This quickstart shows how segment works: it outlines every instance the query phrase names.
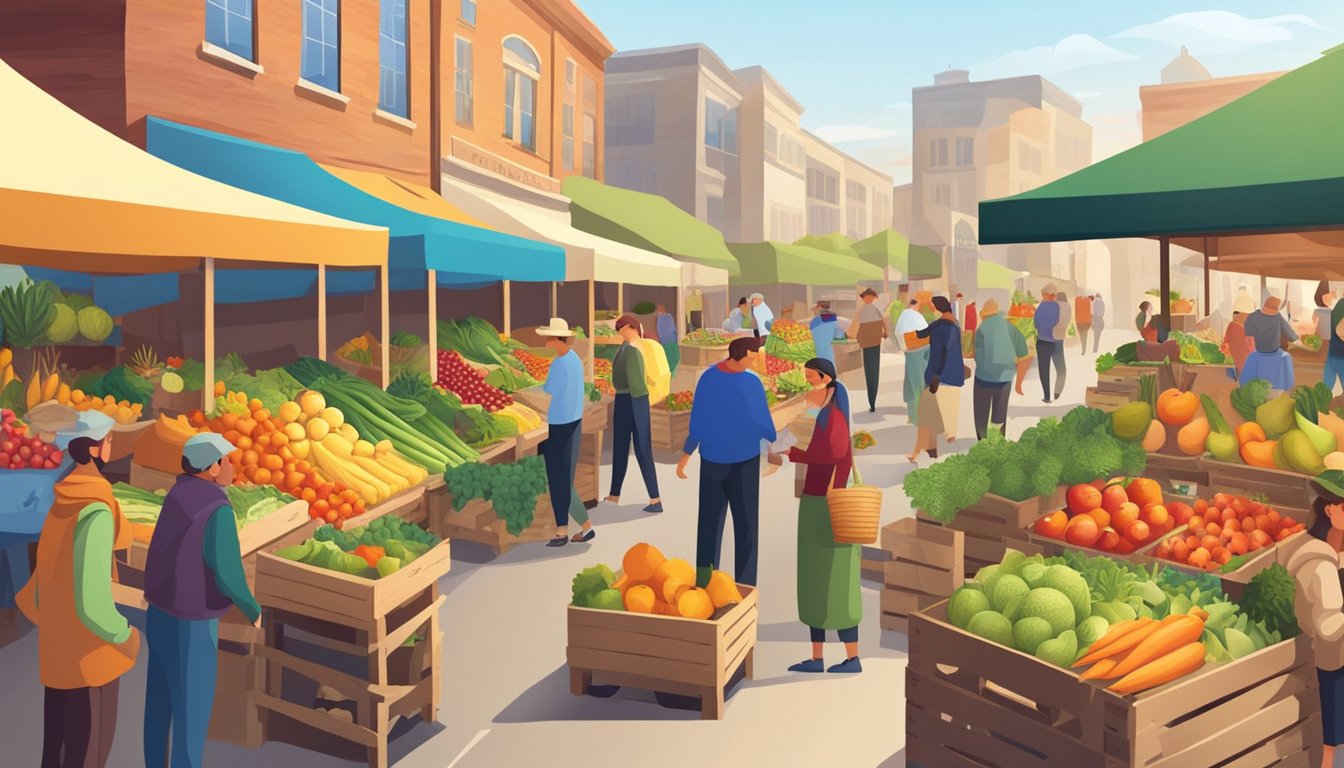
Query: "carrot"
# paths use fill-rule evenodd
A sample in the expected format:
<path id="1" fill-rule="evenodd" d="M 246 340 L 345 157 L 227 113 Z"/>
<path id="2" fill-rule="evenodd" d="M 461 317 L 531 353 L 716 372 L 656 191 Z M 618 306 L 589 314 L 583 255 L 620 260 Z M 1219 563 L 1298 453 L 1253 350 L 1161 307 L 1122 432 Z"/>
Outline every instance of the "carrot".
<path id="1" fill-rule="evenodd" d="M 1172 621 L 1166 621 L 1154 632 L 1143 640 L 1114 670 L 1114 676 L 1122 677 L 1199 639 L 1204 629 L 1204 620 L 1198 616 L 1186 614 L 1177 616 Z"/>
<path id="2" fill-rule="evenodd" d="M 1137 693 L 1172 681 L 1201 668 L 1205 662 L 1205 649 L 1202 643 L 1193 640 L 1136 669 L 1107 688 L 1113 692 L 1123 694 Z"/>
<path id="3" fill-rule="evenodd" d="M 1112 659 L 1108 658 L 1097 662 L 1079 676 L 1080 681 L 1095 679 L 1113 679 L 1113 675 L 1110 674 L 1119 663 L 1118 659 Z"/>
<path id="4" fill-rule="evenodd" d="M 1149 617 L 1142 617 L 1133 620 L 1123 621 L 1111 626 L 1107 632 L 1087 649 L 1088 655 L 1075 662 L 1073 666 L 1075 668 L 1088 664 L 1087 658 L 1093 654 L 1099 653 L 1124 636 L 1139 629 L 1153 620 Z"/>
<path id="5" fill-rule="evenodd" d="M 1091 652 L 1075 663 L 1075 666 L 1093 663 L 1102 659 L 1117 656 L 1133 649 L 1165 623 L 1169 621 L 1174 617 L 1168 617 L 1160 622 L 1149 620 L 1137 628 L 1127 633 L 1114 642 L 1099 650 Z"/>

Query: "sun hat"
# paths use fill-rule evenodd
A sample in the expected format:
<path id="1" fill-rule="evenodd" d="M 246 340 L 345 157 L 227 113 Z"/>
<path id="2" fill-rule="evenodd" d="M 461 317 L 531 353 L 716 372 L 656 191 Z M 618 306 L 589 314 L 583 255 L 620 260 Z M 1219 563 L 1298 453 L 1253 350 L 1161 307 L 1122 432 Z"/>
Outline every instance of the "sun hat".
<path id="1" fill-rule="evenodd" d="M 541 336 L 563 338 L 575 336 L 575 333 L 571 330 L 568 322 L 562 318 L 554 317 L 549 321 L 548 325 L 539 327 L 535 332 Z"/>
<path id="2" fill-rule="evenodd" d="M 1344 471 L 1331 469 L 1321 473 L 1311 481 L 1313 488 L 1318 494 L 1344 500 Z"/>
<path id="3" fill-rule="evenodd" d="M 193 468 L 203 470 L 214 465 L 233 452 L 236 448 L 233 444 L 221 435 L 211 432 L 195 434 L 185 442 L 183 449 L 183 456 Z"/>
<path id="4" fill-rule="evenodd" d="M 74 439 L 87 438 L 96 441 L 101 441 L 107 437 L 115 423 L 112 418 L 98 411 L 88 410 L 79 413 L 72 427 L 57 433 L 54 443 L 60 449 L 65 450 Z"/>

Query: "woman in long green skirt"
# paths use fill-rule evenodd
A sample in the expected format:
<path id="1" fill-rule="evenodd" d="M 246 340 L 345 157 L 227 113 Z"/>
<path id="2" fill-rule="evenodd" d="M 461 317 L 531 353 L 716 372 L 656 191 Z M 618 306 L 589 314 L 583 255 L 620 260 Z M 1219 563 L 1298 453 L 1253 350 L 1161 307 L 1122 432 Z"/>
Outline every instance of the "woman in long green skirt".
<path id="1" fill-rule="evenodd" d="M 803 672 L 857 673 L 862 671 L 858 648 L 858 626 L 862 617 L 860 590 L 860 546 L 853 544 L 839 544 L 834 539 L 826 496 L 827 489 L 845 487 L 852 469 L 852 445 L 849 427 L 849 403 L 846 388 L 837 382 L 834 364 L 815 357 L 805 365 L 805 375 L 812 389 L 807 395 L 810 413 L 816 416 L 816 425 L 807 449 L 791 448 L 788 455 L 791 461 L 807 465 L 803 495 L 799 503 L 797 589 L 799 619 L 811 629 L 812 653 L 809 658 L 790 667 L 790 671 Z M 837 632 L 845 647 L 845 660 L 828 668 L 823 663 L 823 647 L 827 630 Z"/>

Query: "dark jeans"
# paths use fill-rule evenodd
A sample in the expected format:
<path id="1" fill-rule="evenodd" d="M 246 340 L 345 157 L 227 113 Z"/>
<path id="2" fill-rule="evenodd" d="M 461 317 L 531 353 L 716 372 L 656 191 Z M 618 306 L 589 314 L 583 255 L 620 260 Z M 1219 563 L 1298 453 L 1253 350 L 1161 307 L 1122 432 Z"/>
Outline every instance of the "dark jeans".
<path id="1" fill-rule="evenodd" d="M 880 377 L 881 345 L 862 349 L 862 360 L 870 410 L 875 408 Z"/>
<path id="2" fill-rule="evenodd" d="M 639 397 L 618 393 L 615 397 L 613 420 L 614 433 L 611 488 L 610 495 L 620 497 L 626 472 L 632 441 L 637 462 L 650 498 L 660 498 L 651 442 L 649 399 L 647 395 Z"/>
<path id="3" fill-rule="evenodd" d="M 116 729 L 119 680 L 115 680 L 103 686 L 68 689 L 44 688 L 43 749 L 41 768 L 103 768 L 107 763 Z"/>
<path id="4" fill-rule="evenodd" d="M 987 383 L 976 379 L 973 388 L 973 412 L 977 439 L 985 439 L 987 424 L 993 424 L 1002 429 L 1006 422 L 1007 411 L 1011 390 L 1011 382 L 997 383 Z"/>
<path id="5" fill-rule="evenodd" d="M 549 425 L 547 439 L 541 448 L 545 464 L 550 498 L 557 527 L 566 527 L 577 496 L 574 486 L 580 448 L 582 419 L 570 423 Z M 585 519 L 575 520 L 581 523 L 586 522 L 586 515 L 580 515 Z M 584 509 L 580 502 L 578 510 Z"/>
<path id="6" fill-rule="evenodd" d="M 858 643 L 858 625 L 850 628 L 838 630 L 837 633 L 840 641 L 846 643 Z M 814 627 L 810 627 L 811 642 L 816 643 L 821 643 L 825 642 L 826 630 Z"/>
<path id="7" fill-rule="evenodd" d="M 1067 374 L 1064 353 L 1064 341 L 1044 341 L 1037 339 L 1036 346 L 1040 377 L 1043 389 L 1043 396 L 1048 398 L 1052 397 L 1057 399 L 1064 388 Z M 1051 374 L 1050 370 L 1052 363 L 1057 376 L 1054 389 L 1051 388 Z"/>
<path id="8" fill-rule="evenodd" d="M 757 585 L 760 456 L 742 462 L 725 465 L 701 459 L 696 561 L 697 568 L 718 568 L 727 513 L 731 506 L 735 534 L 734 551 L 735 577 L 736 583 Z"/>
<path id="9" fill-rule="evenodd" d="M 179 619 L 152 606 L 147 611 L 146 635 L 149 651 L 143 738 L 145 768 L 198 768 L 203 765 L 203 756 L 217 682 L 218 619 L 192 620 Z"/>

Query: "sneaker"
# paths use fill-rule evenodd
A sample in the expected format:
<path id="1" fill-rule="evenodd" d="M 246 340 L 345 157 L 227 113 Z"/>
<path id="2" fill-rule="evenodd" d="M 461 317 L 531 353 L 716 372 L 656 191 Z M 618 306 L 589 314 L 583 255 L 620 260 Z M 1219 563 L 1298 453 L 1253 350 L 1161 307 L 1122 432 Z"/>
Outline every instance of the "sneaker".
<path id="1" fill-rule="evenodd" d="M 661 502 L 655 504 L 649 504 L 642 510 L 647 513 L 660 513 L 664 511 L 663 506 Z"/>
<path id="2" fill-rule="evenodd" d="M 550 539 L 545 546 L 552 547 L 558 547 L 566 545 L 569 541 L 568 535 L 561 535 Z"/>
<path id="3" fill-rule="evenodd" d="M 824 663 L 822 659 L 810 659 L 791 665 L 787 670 L 791 672 L 818 673 L 824 672 Z"/>
<path id="4" fill-rule="evenodd" d="M 827 669 L 827 673 L 859 673 L 863 671 L 859 657 L 856 656 L 848 659 Z"/>

